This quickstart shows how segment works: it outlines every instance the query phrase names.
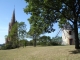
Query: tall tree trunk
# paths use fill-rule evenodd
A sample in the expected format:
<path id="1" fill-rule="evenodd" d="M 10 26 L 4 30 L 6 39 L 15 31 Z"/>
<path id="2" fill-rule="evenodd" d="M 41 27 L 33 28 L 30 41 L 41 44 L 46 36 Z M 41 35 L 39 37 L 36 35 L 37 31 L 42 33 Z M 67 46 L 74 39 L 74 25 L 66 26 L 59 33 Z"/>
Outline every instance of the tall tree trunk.
<path id="1" fill-rule="evenodd" d="M 33 36 L 33 46 L 36 47 L 36 36 Z"/>
<path id="2" fill-rule="evenodd" d="M 74 27 L 75 39 L 75 49 L 80 49 L 79 44 L 78 32 L 77 20 L 74 20 L 74 21 L 73 25 L 74 23 Z"/>
<path id="3" fill-rule="evenodd" d="M 36 39 L 34 39 L 34 47 L 36 47 Z"/>

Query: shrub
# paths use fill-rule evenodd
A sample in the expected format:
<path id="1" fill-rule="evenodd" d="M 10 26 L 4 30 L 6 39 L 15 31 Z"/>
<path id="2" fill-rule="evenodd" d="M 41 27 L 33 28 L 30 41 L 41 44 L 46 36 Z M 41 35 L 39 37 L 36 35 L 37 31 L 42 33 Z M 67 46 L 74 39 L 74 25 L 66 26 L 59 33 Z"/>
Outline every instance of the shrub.
<path id="1" fill-rule="evenodd" d="M 29 46 L 33 46 L 33 40 L 30 40 L 29 42 Z"/>
<path id="2" fill-rule="evenodd" d="M 6 50 L 6 46 L 4 44 L 2 47 L 1 45 L 1 50 Z"/>

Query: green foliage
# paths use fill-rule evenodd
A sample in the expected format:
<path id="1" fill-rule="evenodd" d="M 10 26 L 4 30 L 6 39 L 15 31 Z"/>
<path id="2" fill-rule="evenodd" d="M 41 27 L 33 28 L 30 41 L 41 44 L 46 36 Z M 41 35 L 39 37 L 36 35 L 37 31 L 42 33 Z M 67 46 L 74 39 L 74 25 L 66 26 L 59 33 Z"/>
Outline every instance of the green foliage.
<path id="1" fill-rule="evenodd" d="M 61 45 L 62 42 L 62 38 L 60 37 L 53 37 L 52 39 L 48 36 L 41 36 L 37 41 L 37 45 L 48 46 L 50 46 Z"/>
<path id="2" fill-rule="evenodd" d="M 61 18 L 61 20 L 59 22 L 59 27 L 62 28 L 63 28 L 65 23 L 67 23 L 67 20 L 65 18 Z"/>
<path id="3" fill-rule="evenodd" d="M 17 35 L 17 28 L 18 30 L 17 21 L 12 27 L 9 35 L 7 36 L 11 37 L 15 35 L 16 33 Z"/>
<path id="4" fill-rule="evenodd" d="M 26 32 L 26 24 L 23 22 L 18 22 L 18 36 L 19 40 L 21 40 L 25 38 L 27 33 Z"/>
<path id="5" fill-rule="evenodd" d="M 51 43 L 53 45 L 61 45 L 62 43 L 62 38 L 58 36 L 59 37 L 53 37 Z"/>
<path id="6" fill-rule="evenodd" d="M 43 46 L 49 46 L 51 42 L 51 38 L 48 36 L 43 36 L 39 38 L 38 43 L 39 44 Z"/>
<path id="7" fill-rule="evenodd" d="M 29 19 L 30 24 L 33 24 L 33 22 L 37 24 L 39 24 L 36 26 L 40 27 L 38 25 L 44 25 L 42 26 L 41 26 L 45 32 L 45 29 L 48 30 L 46 32 L 51 32 L 52 30 L 53 23 L 57 22 L 58 21 L 59 22 L 59 26 L 62 27 L 61 25 L 64 23 L 66 23 L 66 19 L 67 20 L 73 23 L 75 19 L 76 20 L 79 21 L 80 20 L 79 16 L 80 17 L 79 13 L 80 14 L 79 10 L 80 12 L 80 7 L 79 9 L 80 5 L 79 6 L 80 2 L 79 0 L 64 0 L 66 1 L 62 0 L 50 0 L 52 1 L 48 0 L 33 0 L 35 1 L 31 0 L 25 0 L 27 4 L 27 5 L 24 10 L 24 12 L 28 14 L 28 13 L 32 15 L 31 16 Z"/>
<path id="8" fill-rule="evenodd" d="M 10 41 L 10 42 L 1 46 L 1 49 L 4 50 L 17 48 L 19 47 L 17 43 L 15 42 Z"/>
<path id="9" fill-rule="evenodd" d="M 44 36 L 40 37 L 37 41 L 37 45 L 48 46 L 50 46 L 61 45 L 62 41 L 61 37 L 53 37 L 52 39 L 48 36 Z"/>
<path id="10" fill-rule="evenodd" d="M 26 40 L 20 40 L 19 42 L 19 46 L 20 46 L 24 47 L 29 45 L 29 42 Z"/>
<path id="11" fill-rule="evenodd" d="M 29 19 L 30 24 L 34 27 L 38 27 L 39 28 L 40 26 L 41 30 L 40 28 L 42 34 L 44 32 L 49 32 L 49 33 L 53 31 L 54 31 L 53 24 L 57 22 L 59 22 L 59 26 L 62 27 L 63 23 L 66 23 L 66 20 L 70 22 L 72 22 L 73 26 L 74 26 L 75 40 L 75 48 L 78 49 L 79 47 L 78 31 L 78 24 L 76 23 L 80 23 L 79 20 L 80 22 L 80 1 L 78 0 L 25 0 L 27 4 L 27 5 L 24 10 L 24 12 L 28 14 L 28 13 L 32 15 L 31 16 Z"/>
<path id="12" fill-rule="evenodd" d="M 30 40 L 29 42 L 29 46 L 33 46 L 33 40 Z"/>
<path id="13" fill-rule="evenodd" d="M 18 32 L 17 34 L 18 30 L 18 26 L 17 21 L 11 28 L 9 35 L 7 37 L 11 38 L 10 39 L 10 43 L 12 41 L 13 42 L 18 40 Z"/>
<path id="14" fill-rule="evenodd" d="M 34 23 L 35 24 L 32 24 L 28 33 L 27 32 L 28 37 L 33 38 L 33 42 L 35 48 L 36 45 L 36 41 L 41 33 L 41 31 L 42 31 L 40 27 L 36 27 L 38 26 Z"/>
<path id="15" fill-rule="evenodd" d="M 6 50 L 6 47 L 4 43 L 0 48 L 0 50 Z"/>
<path id="16" fill-rule="evenodd" d="M 24 39 L 26 36 L 26 24 L 23 22 L 19 22 L 21 23 L 16 22 L 11 28 L 10 34 L 7 36 L 4 37 L 7 38 L 8 38 L 9 36 L 10 40 L 6 45 L 5 43 L 5 47 L 4 45 L 3 48 L 8 49 L 12 49 L 20 47 L 19 46 L 19 40 Z"/>
<path id="17" fill-rule="evenodd" d="M 34 31 L 34 30 L 39 34 L 44 33 L 46 30 L 48 32 L 53 31 L 52 26 L 51 29 L 47 29 L 47 27 L 51 28 L 49 26 L 51 22 L 49 23 L 48 19 L 46 22 L 46 18 L 42 17 L 41 16 L 41 12 L 43 12 L 45 11 L 41 10 L 41 7 L 39 10 L 39 6 L 41 6 L 42 8 L 42 4 L 43 5 L 41 1 L 36 0 L 32 1 L 24 0 L 28 3 L 29 3 L 27 7 L 24 9 L 25 13 L 30 13 L 31 15 L 32 16 L 28 19 L 31 25 L 32 31 Z M 38 2 L 35 4 L 33 3 Z M 52 23 L 51 25 L 53 25 Z M 44 8 L 45 7 L 43 7 L 43 8 Z M 45 13 L 43 13 L 43 14 L 44 14 Z M 45 17 L 46 17 L 46 16 L 45 15 Z M 44 30 L 45 30 L 45 31 L 44 32 Z"/>
<path id="18" fill-rule="evenodd" d="M 14 34 L 15 36 L 16 34 L 15 39 L 24 39 L 26 36 L 26 24 L 23 22 L 19 22 L 21 23 L 18 22 L 16 23 L 12 26 L 12 27 L 11 31 L 9 35 L 9 37 L 13 38 Z"/>
<path id="19" fill-rule="evenodd" d="M 80 43 L 80 31 L 78 34 L 79 40 L 79 45 Z"/>
<path id="20" fill-rule="evenodd" d="M 16 22 L 11 28 L 9 35 L 6 37 L 10 39 L 10 41 L 9 42 L 5 44 L 6 49 L 13 49 L 19 47 L 18 44 L 18 32 L 17 34 L 18 30 L 18 23 Z"/>

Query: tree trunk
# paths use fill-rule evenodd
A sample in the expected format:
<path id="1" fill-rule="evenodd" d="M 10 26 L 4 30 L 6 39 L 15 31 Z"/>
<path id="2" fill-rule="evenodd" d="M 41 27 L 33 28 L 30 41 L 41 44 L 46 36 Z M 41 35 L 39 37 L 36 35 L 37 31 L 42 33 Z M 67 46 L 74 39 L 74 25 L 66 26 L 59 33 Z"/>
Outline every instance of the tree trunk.
<path id="1" fill-rule="evenodd" d="M 34 47 L 36 47 L 36 39 L 34 39 Z"/>
<path id="2" fill-rule="evenodd" d="M 77 20 L 74 20 L 74 21 L 73 25 L 74 23 L 74 27 L 75 39 L 75 49 L 80 49 L 79 44 L 78 32 Z"/>
<path id="3" fill-rule="evenodd" d="M 36 36 L 33 36 L 33 46 L 36 47 Z"/>

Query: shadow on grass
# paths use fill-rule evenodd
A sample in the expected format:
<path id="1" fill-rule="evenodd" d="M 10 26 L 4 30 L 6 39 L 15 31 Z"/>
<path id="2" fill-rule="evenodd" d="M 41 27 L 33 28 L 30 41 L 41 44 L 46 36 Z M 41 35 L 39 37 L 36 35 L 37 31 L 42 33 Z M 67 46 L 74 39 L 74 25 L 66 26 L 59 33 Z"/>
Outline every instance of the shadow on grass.
<path id="1" fill-rule="evenodd" d="M 72 53 L 69 54 L 80 54 L 80 49 L 76 49 L 78 50 L 68 51 Z"/>

